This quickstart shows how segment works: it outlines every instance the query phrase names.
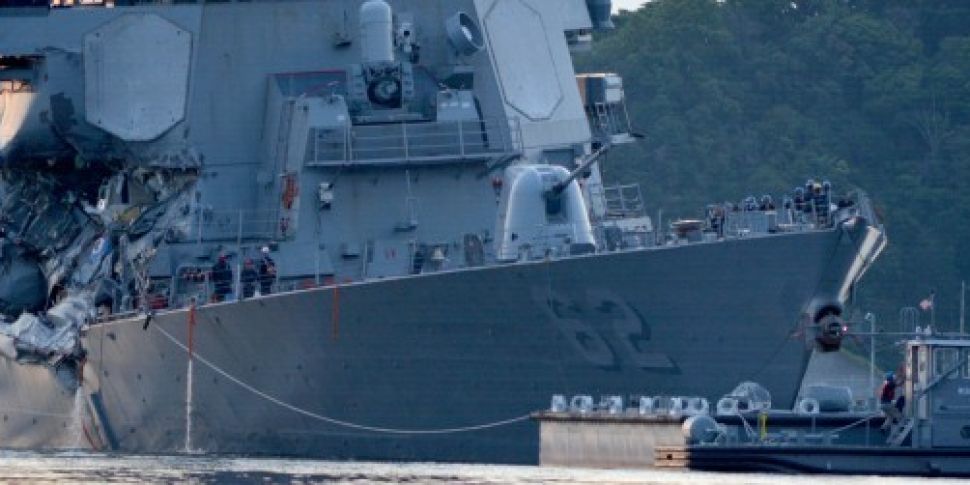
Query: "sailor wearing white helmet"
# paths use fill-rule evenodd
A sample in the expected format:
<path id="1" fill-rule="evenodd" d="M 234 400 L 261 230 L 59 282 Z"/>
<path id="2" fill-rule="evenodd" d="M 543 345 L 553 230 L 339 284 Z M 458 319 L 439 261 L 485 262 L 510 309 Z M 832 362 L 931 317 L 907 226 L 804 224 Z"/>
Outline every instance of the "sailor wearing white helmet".
<path id="1" fill-rule="evenodd" d="M 261 249 L 261 257 L 258 266 L 258 274 L 260 290 L 260 295 L 267 295 L 271 293 L 273 284 L 276 278 L 276 274 L 277 272 L 275 262 L 270 255 L 270 248 L 264 245 Z"/>

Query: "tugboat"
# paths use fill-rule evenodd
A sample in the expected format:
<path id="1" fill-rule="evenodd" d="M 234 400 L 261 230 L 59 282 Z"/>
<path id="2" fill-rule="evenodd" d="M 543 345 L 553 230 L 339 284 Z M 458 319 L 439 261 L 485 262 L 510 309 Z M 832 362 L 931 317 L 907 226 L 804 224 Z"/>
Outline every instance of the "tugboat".
<path id="1" fill-rule="evenodd" d="M 735 419 L 719 419 L 719 426 L 702 425 L 703 418 L 685 421 L 685 430 L 691 430 L 686 447 L 659 447 L 656 452 L 658 466 L 674 465 L 703 470 L 738 471 L 774 471 L 819 473 L 948 476 L 970 476 L 970 366 L 970 340 L 964 335 L 932 335 L 913 337 L 905 342 L 905 372 L 902 382 L 904 404 L 900 413 L 887 406 L 843 425 L 847 413 L 822 412 L 818 399 L 804 397 L 794 413 L 738 413 Z M 748 424 L 754 418 L 760 421 L 760 432 L 752 435 Z M 725 440 L 725 436 L 744 436 L 736 441 Z M 889 373 L 887 380 L 896 377 Z M 749 432 L 738 433 L 743 428 Z"/>
<path id="2" fill-rule="evenodd" d="M 745 382 L 711 409 L 701 397 L 638 397 L 638 406 L 624 409 L 618 397 L 604 399 L 597 407 L 588 396 L 577 396 L 567 405 L 563 398 L 554 398 L 552 410 L 534 415 L 542 423 L 543 464 L 595 466 L 599 467 L 634 466 L 721 471 L 970 477 L 970 338 L 963 334 L 934 334 L 927 330 L 905 340 L 904 375 L 887 374 L 887 384 L 901 390 L 895 400 L 883 393 L 879 410 L 853 401 L 847 387 L 807 386 L 792 410 L 770 409 L 770 395 L 759 385 Z"/>

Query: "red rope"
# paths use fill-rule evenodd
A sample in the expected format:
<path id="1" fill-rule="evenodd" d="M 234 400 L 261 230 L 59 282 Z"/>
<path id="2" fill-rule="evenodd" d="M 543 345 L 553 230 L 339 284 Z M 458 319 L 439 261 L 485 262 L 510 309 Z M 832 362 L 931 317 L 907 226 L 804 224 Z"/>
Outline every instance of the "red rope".
<path id="1" fill-rule="evenodd" d="M 92 451 L 101 451 L 99 447 L 95 444 L 87 427 L 87 426 L 82 424 L 82 430 L 85 437 Z"/>
<path id="2" fill-rule="evenodd" d="M 82 357 L 83 358 L 79 359 L 77 371 L 78 385 L 79 386 L 83 385 L 84 377 L 84 367 L 86 363 L 86 358 Z"/>
<path id="3" fill-rule="evenodd" d="M 196 307 L 194 303 L 189 306 L 187 326 L 188 324 L 188 355 L 189 359 L 193 359 L 194 349 L 194 328 L 196 321 Z"/>

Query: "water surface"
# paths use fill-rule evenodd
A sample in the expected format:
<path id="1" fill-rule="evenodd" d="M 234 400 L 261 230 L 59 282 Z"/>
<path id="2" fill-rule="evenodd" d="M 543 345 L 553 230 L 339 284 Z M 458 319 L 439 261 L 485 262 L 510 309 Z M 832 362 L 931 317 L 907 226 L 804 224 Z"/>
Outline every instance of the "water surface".
<path id="1" fill-rule="evenodd" d="M 685 484 L 738 485 L 773 485 L 781 483 L 796 485 L 816 485 L 842 483 L 872 485 L 968 483 L 961 480 L 897 477 L 861 476 L 815 476 L 811 475 L 733 474 L 677 471 L 576 469 L 528 466 L 356 462 L 307 460 L 236 458 L 197 456 L 168 456 L 116 455 L 74 452 L 46 453 L 0 451 L 0 482 L 59 483 L 201 483 L 224 484 L 255 483 L 335 483 L 339 484 L 402 483 L 437 485 L 442 484 L 569 484 L 592 485 L 615 484 L 677 485 Z"/>

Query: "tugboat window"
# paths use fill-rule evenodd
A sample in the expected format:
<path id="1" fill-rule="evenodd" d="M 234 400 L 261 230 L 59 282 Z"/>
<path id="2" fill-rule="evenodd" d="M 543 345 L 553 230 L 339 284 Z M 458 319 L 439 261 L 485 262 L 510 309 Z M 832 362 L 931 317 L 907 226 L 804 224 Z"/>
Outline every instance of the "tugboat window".
<path id="1" fill-rule="evenodd" d="M 962 378 L 966 379 L 970 378 L 970 349 L 963 349 L 962 354 L 962 358 L 964 363 L 962 367 Z"/>
<path id="2" fill-rule="evenodd" d="M 953 368 L 959 360 L 960 351 L 956 348 L 941 347 L 934 350 L 934 376 L 940 376 Z M 947 377 L 952 379 L 958 376 L 958 372 L 951 372 Z"/>
<path id="3" fill-rule="evenodd" d="M 908 377 L 914 384 L 920 381 L 919 375 L 920 373 L 918 353 L 914 348 L 910 355 L 909 373 L 910 375 Z"/>
<path id="4" fill-rule="evenodd" d="M 918 352 L 919 352 L 918 363 L 918 372 L 921 374 L 928 372 L 929 360 L 930 356 L 927 347 L 919 347 Z"/>

